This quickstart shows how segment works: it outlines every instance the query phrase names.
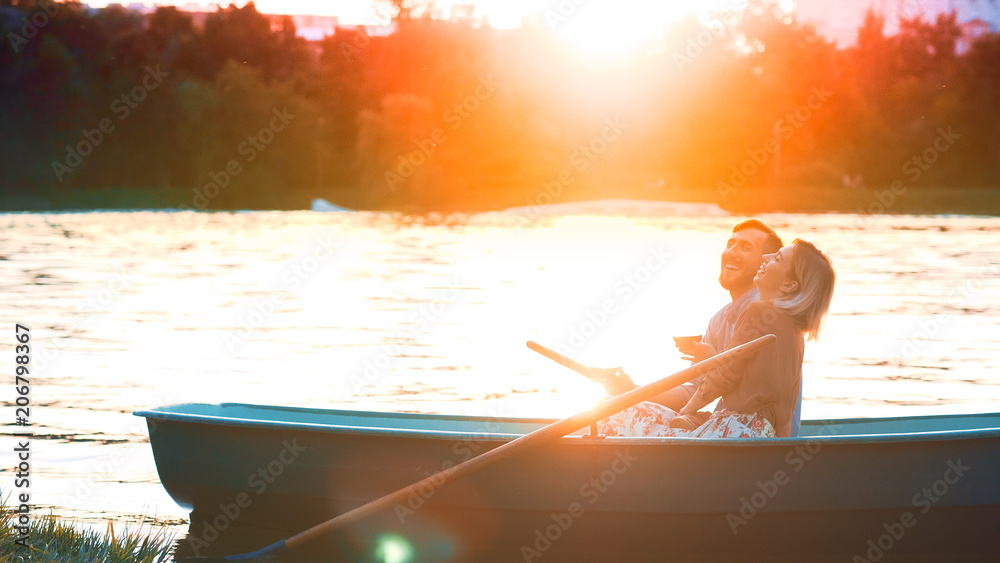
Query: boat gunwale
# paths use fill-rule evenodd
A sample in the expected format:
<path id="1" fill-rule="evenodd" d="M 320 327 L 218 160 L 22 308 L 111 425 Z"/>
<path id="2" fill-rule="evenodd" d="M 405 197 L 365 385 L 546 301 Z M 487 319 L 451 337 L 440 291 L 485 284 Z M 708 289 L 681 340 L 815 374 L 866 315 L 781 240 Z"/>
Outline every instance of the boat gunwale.
<path id="1" fill-rule="evenodd" d="M 730 438 L 712 439 L 673 437 L 593 437 L 569 434 L 560 440 L 585 441 L 590 444 L 603 443 L 622 445 L 651 445 L 674 444 L 747 447 L 795 443 L 852 444 L 913 442 L 993 438 L 1000 437 L 1000 427 L 985 428 L 867 434 L 844 434 L 806 435 L 793 438 Z M 325 433 L 370 436 L 420 437 L 427 439 L 441 439 L 470 441 L 511 440 L 525 435 L 518 433 L 486 432 L 355 426 L 351 425 L 311 423 L 174 412 L 152 409 L 133 412 L 134 416 L 166 421 L 194 423 L 243 428 L 264 428 L 320 431 Z M 245 407 L 266 410 L 285 410 L 364 417 L 377 417 L 403 419 L 497 422 L 511 424 L 548 424 L 558 419 L 500 417 L 323 409 L 298 407 L 257 405 L 241 403 L 223 403 L 218 405 L 203 403 L 185 403 L 164 407 L 199 406 L 222 407 Z M 920 419 L 949 419 L 996 415 L 1000 413 L 971 413 L 961 414 L 874 418 L 827 419 L 803 421 L 803 426 L 827 427 L 872 422 L 897 422 Z"/>

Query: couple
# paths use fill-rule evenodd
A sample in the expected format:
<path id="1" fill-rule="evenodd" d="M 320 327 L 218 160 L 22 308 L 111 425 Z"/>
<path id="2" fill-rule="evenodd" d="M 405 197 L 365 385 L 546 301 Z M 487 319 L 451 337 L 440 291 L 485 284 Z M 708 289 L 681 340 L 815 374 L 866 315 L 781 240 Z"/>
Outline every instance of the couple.
<path id="1" fill-rule="evenodd" d="M 797 240 L 785 247 L 773 229 L 760 221 L 751 219 L 736 225 L 721 258 L 720 284 L 730 292 L 733 301 L 721 309 L 711 320 L 702 341 L 690 343 L 679 340 L 677 346 L 687 359 L 698 362 L 767 334 L 778 336 L 774 343 L 738 363 L 718 368 L 700 378 L 604 419 L 598 423 L 599 433 L 609 436 L 760 437 L 785 437 L 798 435 L 801 398 L 801 371 L 805 338 L 816 339 L 832 298 L 835 276 L 830 260 L 811 243 Z M 606 377 L 605 389 L 612 395 L 619 395 L 637 386 L 618 370 L 616 376 Z M 713 413 L 699 411 L 720 396 L 720 402 Z"/>

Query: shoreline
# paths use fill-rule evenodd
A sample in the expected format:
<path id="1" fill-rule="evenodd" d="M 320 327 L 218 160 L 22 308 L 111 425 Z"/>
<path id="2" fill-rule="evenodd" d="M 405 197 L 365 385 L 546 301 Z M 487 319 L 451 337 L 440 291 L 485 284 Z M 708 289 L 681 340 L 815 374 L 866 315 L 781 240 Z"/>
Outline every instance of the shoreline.
<path id="1" fill-rule="evenodd" d="M 1000 216 L 1000 188 L 946 188 L 914 187 L 897 194 L 887 189 L 804 188 L 781 193 L 744 190 L 723 201 L 715 189 L 672 189 L 641 193 L 637 190 L 612 194 L 589 190 L 559 198 L 517 198 L 516 194 L 494 206 L 459 205 L 434 208 L 413 203 L 377 201 L 362 190 L 346 188 L 319 190 L 289 190 L 282 201 L 269 205 L 259 205 L 248 201 L 246 205 L 196 209 L 189 200 L 190 188 L 111 188 L 27 194 L 9 194 L 0 201 L 0 212 L 52 212 L 189 210 L 220 211 L 281 211 L 310 210 L 312 199 L 321 198 L 336 205 L 359 211 L 398 212 L 409 215 L 423 215 L 435 213 L 476 213 L 609 200 L 628 200 L 637 202 L 714 204 L 735 215 L 769 214 L 774 213 L 887 215 L 945 215 Z"/>

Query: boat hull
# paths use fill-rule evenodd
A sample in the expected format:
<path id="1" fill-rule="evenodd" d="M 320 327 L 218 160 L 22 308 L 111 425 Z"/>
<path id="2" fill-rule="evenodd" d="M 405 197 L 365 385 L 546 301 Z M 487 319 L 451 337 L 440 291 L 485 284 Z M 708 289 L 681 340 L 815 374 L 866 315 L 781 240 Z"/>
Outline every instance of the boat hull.
<path id="1" fill-rule="evenodd" d="M 429 487 L 384 513 L 353 525 L 332 540 L 346 560 L 374 559 L 385 538 L 408 544 L 417 561 L 478 560 L 603 560 L 598 553 L 639 560 L 660 560 L 666 552 L 687 558 L 838 556 L 873 561 L 881 554 L 972 556 L 997 553 L 1000 506 L 1000 437 L 988 429 L 993 420 L 978 421 L 979 429 L 889 434 L 850 434 L 850 420 L 812 424 L 812 437 L 750 441 L 568 437 L 531 449 L 445 487 Z M 222 545 L 214 537 L 237 528 L 257 527 L 257 536 L 279 538 L 342 513 L 493 448 L 547 422 L 399 415 L 394 428 L 313 421 L 302 423 L 204 418 L 140 413 L 147 417 L 160 480 L 176 502 L 192 510 L 191 547 L 213 551 Z M 467 432 L 477 424 L 494 432 Z"/>

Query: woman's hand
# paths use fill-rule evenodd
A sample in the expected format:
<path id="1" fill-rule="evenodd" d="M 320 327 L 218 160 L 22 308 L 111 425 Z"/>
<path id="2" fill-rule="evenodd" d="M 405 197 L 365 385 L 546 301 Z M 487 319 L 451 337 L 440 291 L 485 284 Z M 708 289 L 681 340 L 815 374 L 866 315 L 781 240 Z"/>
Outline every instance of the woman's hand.
<path id="1" fill-rule="evenodd" d="M 710 400 L 705 400 L 700 392 L 696 391 L 689 401 L 678 414 L 670 423 L 670 427 L 687 430 L 693 430 L 706 422 L 711 415 L 711 413 L 699 410 L 712 401 Z"/>
<path id="2" fill-rule="evenodd" d="M 709 404 L 712 399 L 707 399 L 697 390 L 685 406 L 680 410 L 679 415 L 693 415 Z"/>

